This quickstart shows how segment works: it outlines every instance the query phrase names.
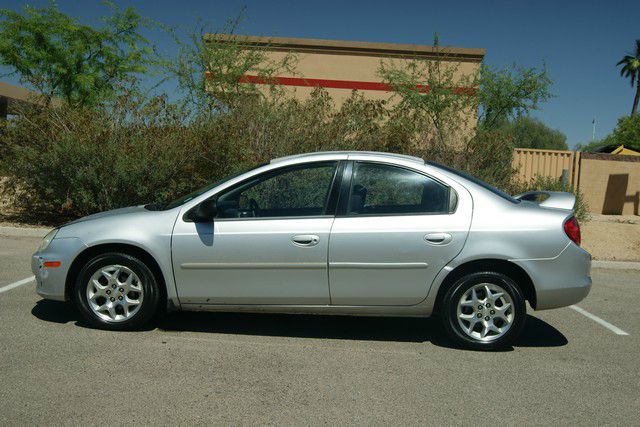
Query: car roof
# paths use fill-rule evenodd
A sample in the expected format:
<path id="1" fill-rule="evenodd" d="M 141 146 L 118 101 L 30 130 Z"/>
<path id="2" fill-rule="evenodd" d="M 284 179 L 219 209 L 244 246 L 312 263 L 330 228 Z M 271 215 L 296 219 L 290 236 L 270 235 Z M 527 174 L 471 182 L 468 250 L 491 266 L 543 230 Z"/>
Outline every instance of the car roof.
<path id="1" fill-rule="evenodd" d="M 414 162 L 424 165 L 425 161 L 418 157 L 393 153 L 384 152 L 362 151 L 326 151 L 324 152 L 316 152 L 299 154 L 276 158 L 270 161 L 271 164 L 283 162 L 294 159 L 312 159 L 315 157 L 324 157 L 322 158 L 333 157 L 343 159 L 352 156 L 368 156 L 382 158 L 402 160 Z"/>

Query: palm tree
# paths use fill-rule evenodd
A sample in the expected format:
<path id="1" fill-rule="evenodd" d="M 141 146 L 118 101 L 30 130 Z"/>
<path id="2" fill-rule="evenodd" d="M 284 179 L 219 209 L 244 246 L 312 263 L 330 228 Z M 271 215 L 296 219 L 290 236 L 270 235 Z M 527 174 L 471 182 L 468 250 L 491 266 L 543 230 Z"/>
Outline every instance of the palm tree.
<path id="1" fill-rule="evenodd" d="M 620 71 L 621 76 L 631 78 L 631 86 L 636 85 L 636 91 L 632 108 L 631 116 L 635 116 L 637 112 L 637 109 L 640 98 L 640 39 L 636 39 L 635 53 L 626 55 L 615 65 L 624 65 Z"/>

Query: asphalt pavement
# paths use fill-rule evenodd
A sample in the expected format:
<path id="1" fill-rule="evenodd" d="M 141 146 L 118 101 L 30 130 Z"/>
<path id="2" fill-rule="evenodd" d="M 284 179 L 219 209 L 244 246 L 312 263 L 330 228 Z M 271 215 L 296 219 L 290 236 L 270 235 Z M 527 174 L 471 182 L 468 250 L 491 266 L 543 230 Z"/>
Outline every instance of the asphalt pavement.
<path id="1" fill-rule="evenodd" d="M 572 308 L 536 312 L 530 309 L 525 332 L 512 349 L 490 353 L 453 349 L 434 319 L 370 318 L 262 314 L 178 313 L 168 316 L 156 328 L 130 333 L 93 330 L 82 323 L 74 309 L 63 303 L 45 301 L 35 294 L 33 282 L 3 291 L 7 286 L 31 276 L 28 259 L 40 242 L 39 237 L 0 236 L 0 425 L 173 424 L 261 424 L 284 425 L 358 424 L 427 425 L 543 424 L 640 425 L 640 271 L 617 269 L 593 269 L 593 292 L 578 307 L 602 320 L 603 324 Z M 619 335 L 605 325 L 610 324 L 629 335 Z"/>

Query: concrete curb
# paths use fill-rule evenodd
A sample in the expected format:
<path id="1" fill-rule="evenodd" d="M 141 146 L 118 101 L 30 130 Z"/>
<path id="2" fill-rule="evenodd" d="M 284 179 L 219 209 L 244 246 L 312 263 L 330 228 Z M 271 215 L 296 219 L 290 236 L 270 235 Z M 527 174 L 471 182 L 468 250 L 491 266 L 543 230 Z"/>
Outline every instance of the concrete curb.
<path id="1" fill-rule="evenodd" d="M 593 260 L 592 263 L 592 268 L 612 269 L 616 269 L 621 270 L 619 269 L 630 270 L 640 270 L 640 262 L 626 261 L 605 261 Z"/>
<path id="2" fill-rule="evenodd" d="M 18 227 L 4 226 L 0 226 L 0 236 L 13 237 L 43 237 L 53 228 L 29 227 Z"/>

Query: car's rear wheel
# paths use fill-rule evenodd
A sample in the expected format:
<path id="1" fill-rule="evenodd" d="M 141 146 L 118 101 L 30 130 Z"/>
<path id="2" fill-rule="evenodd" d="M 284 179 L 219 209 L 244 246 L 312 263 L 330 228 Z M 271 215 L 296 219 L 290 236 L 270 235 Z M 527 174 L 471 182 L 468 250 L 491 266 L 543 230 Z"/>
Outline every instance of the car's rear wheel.
<path id="1" fill-rule="evenodd" d="M 510 345 L 518 337 L 522 330 L 526 316 L 526 306 L 524 298 L 517 284 L 509 277 L 500 273 L 487 271 L 469 274 L 459 279 L 446 293 L 442 301 L 442 318 L 445 329 L 451 338 L 459 345 L 469 348 L 487 350 L 500 348 Z"/>
<path id="2" fill-rule="evenodd" d="M 150 269 L 140 260 L 130 255 L 121 253 L 106 253 L 95 257 L 87 262 L 78 275 L 75 288 L 75 301 L 81 314 L 91 325 L 102 329 L 117 330 L 137 330 L 149 322 L 157 311 L 160 295 L 157 281 Z"/>

